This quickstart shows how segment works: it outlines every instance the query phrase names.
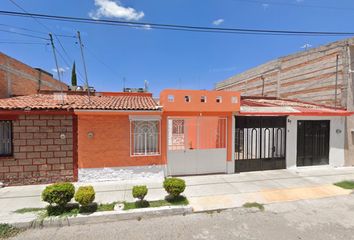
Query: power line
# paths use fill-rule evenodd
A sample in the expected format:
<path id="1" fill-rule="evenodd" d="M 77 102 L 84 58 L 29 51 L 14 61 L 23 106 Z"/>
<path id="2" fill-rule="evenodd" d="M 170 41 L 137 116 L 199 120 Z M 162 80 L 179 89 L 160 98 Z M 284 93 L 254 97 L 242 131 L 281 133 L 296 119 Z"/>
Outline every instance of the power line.
<path id="1" fill-rule="evenodd" d="M 8 30 L 0 29 L 0 32 L 4 32 L 8 33 L 15 34 L 28 37 L 40 39 L 45 40 L 49 40 L 48 38 L 40 37 L 35 35 L 23 33 L 16 32 Z"/>
<path id="2" fill-rule="evenodd" d="M 72 62 L 71 58 L 64 47 L 59 38 L 59 36 L 62 37 L 76 38 L 75 36 L 71 36 L 59 34 L 52 33 L 55 38 L 58 42 L 65 55 L 70 62 Z M 47 26 L 41 22 L 34 16 L 29 16 L 32 18 L 40 25 L 44 28 L 50 32 L 51 32 L 51 29 Z M 23 7 L 18 4 L 13 0 L 8 0 L 12 3 L 17 7 L 23 11 L 24 13 L 29 14 Z M 66 64 L 66 65 L 70 66 L 63 56 L 58 49 L 55 48 L 58 54 Z M 79 75 L 82 79 L 82 75 L 79 70 L 78 73 Z"/>
<path id="3" fill-rule="evenodd" d="M 60 40 L 56 35 L 56 34 L 53 33 L 54 38 L 55 37 L 63 51 L 66 56 L 69 60 L 70 62 L 71 57 L 69 57 L 69 56 L 62 44 Z M 32 18 L 40 25 L 46 29 L 50 32 L 51 32 L 51 29 L 47 26 L 38 20 L 36 17 L 32 16 L 30 17 Z M 30 13 L 23 8 L 23 7 L 18 4 L 13 0 L 8 0 L 12 3 L 17 7 L 23 11 L 24 13 L 28 14 Z M 73 37 L 72 35 L 71 37 Z"/>
<path id="4" fill-rule="evenodd" d="M 285 35 L 298 36 L 298 35 L 305 36 L 303 35 L 312 36 L 345 36 L 354 35 L 354 32 L 341 32 L 319 31 L 304 31 L 282 30 L 260 29 L 232 28 L 208 27 L 185 25 L 163 24 L 158 23 L 140 22 L 121 21 L 115 20 L 92 19 L 88 18 L 74 17 L 63 16 L 42 14 L 28 13 L 15 12 L 7 11 L 0 11 L 0 15 L 14 16 L 19 17 L 33 17 L 42 19 L 51 20 L 73 22 L 92 24 L 110 25 L 119 26 L 132 27 L 137 28 L 135 27 L 143 28 L 147 26 L 151 28 L 167 30 L 189 31 L 196 32 L 226 33 L 239 34 L 274 35 Z"/>
<path id="5" fill-rule="evenodd" d="M 4 41 L 0 41 L 0 44 L 21 44 L 36 45 L 49 45 L 45 43 L 35 42 L 20 42 Z"/>

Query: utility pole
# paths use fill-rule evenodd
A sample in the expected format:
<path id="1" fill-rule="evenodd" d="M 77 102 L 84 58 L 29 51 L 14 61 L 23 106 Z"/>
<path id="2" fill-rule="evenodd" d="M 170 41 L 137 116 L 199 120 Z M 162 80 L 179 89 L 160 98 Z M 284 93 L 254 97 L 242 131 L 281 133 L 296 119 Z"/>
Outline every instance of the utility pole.
<path id="1" fill-rule="evenodd" d="M 58 64 L 56 53 L 55 47 L 52 34 L 50 32 L 49 34 L 50 40 L 52 48 L 55 61 L 58 77 L 59 81 L 62 83 L 61 78 L 60 71 Z M 61 83 L 61 97 L 64 104 L 63 88 L 62 84 Z"/>
<path id="2" fill-rule="evenodd" d="M 83 63 L 85 75 L 85 83 L 87 88 L 87 92 L 89 101 L 90 104 L 90 92 L 89 85 L 88 81 L 87 72 L 85 61 L 83 50 L 83 45 L 81 39 L 80 31 L 77 31 L 78 38 L 81 52 L 81 55 Z"/>

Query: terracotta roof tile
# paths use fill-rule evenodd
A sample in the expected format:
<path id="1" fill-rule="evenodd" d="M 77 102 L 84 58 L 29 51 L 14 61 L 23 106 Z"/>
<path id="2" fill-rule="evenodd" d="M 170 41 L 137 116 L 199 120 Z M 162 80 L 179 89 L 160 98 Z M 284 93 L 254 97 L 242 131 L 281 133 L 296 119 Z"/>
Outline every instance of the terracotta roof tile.
<path id="1" fill-rule="evenodd" d="M 158 105 L 151 96 L 145 95 L 133 95 L 111 96 L 91 96 L 89 101 L 89 97 L 85 95 L 67 95 L 63 97 L 58 94 L 53 95 L 47 94 L 38 94 L 32 95 L 4 99 L 0 99 L 0 110 L 22 110 L 26 109 L 41 110 L 75 110 L 83 109 L 92 110 L 158 110 Z"/>

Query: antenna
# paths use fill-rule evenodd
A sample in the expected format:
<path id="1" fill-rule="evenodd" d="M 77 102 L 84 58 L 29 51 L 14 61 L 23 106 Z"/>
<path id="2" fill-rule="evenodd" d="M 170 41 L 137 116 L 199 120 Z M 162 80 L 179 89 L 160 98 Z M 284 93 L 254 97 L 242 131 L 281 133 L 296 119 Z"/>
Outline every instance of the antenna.
<path id="1" fill-rule="evenodd" d="M 144 80 L 144 91 L 147 92 L 148 92 L 148 88 L 149 82 L 146 80 Z"/>
<path id="2" fill-rule="evenodd" d="M 127 78 L 123 77 L 123 92 L 124 90 L 126 86 L 125 87 L 126 79 Z"/>
<path id="3" fill-rule="evenodd" d="M 83 49 L 83 45 L 81 39 L 80 31 L 77 31 L 78 38 L 80 47 L 81 55 L 83 63 L 85 75 L 85 83 L 87 88 L 87 92 L 89 101 L 90 104 L 90 92 L 88 80 L 87 74 L 87 70 L 84 56 Z"/>
<path id="4" fill-rule="evenodd" d="M 61 80 L 60 70 L 58 64 L 55 48 L 55 47 L 52 34 L 50 32 L 49 35 L 52 48 L 55 61 L 58 77 L 58 78 L 60 82 L 61 83 L 63 82 Z M 64 105 L 64 103 L 63 88 L 62 83 L 61 85 L 60 90 L 61 88 L 61 97 Z"/>

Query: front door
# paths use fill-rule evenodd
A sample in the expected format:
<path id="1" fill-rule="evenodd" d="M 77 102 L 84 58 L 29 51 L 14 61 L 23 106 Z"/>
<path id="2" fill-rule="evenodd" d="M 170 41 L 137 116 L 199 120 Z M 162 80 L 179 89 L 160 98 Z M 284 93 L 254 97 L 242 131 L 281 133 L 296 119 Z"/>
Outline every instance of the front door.
<path id="1" fill-rule="evenodd" d="M 263 117 L 259 116 L 255 117 L 237 116 L 235 124 L 235 172 L 241 172 L 265 170 L 282 169 L 286 168 L 285 160 L 286 138 L 286 117 Z"/>
<path id="2" fill-rule="evenodd" d="M 321 121 L 305 120 L 307 121 L 298 121 L 297 128 L 297 166 L 301 166 L 324 165 L 329 164 L 329 136 L 330 122 L 329 120 Z"/>

